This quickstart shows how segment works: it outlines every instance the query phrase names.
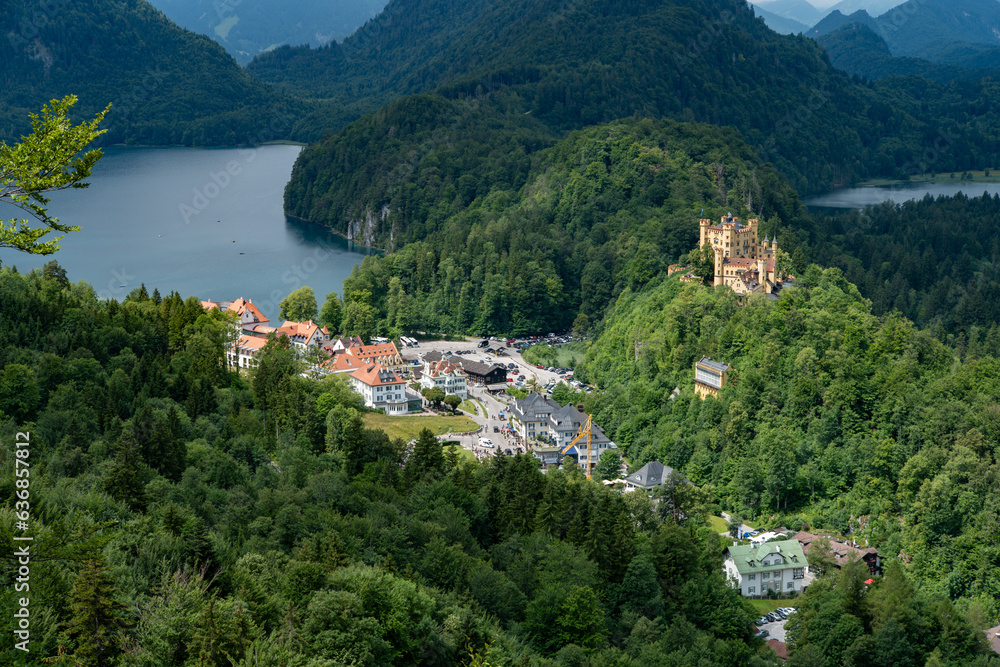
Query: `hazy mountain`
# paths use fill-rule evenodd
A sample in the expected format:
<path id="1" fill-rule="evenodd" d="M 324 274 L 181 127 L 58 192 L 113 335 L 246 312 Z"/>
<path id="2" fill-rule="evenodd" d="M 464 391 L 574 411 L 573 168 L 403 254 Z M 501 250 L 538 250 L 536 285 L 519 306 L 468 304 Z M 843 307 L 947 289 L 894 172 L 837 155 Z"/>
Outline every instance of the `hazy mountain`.
<path id="1" fill-rule="evenodd" d="M 774 14 L 758 6 L 754 6 L 754 11 L 756 15 L 764 20 L 768 27 L 779 34 L 795 34 L 804 33 L 809 30 L 809 26 L 805 24 L 792 19 Z"/>
<path id="2" fill-rule="evenodd" d="M 850 23 L 815 38 L 827 51 L 834 66 L 852 75 L 858 75 L 873 80 L 894 76 L 917 76 L 943 83 L 955 81 L 976 81 L 985 76 L 998 76 L 1000 69 L 992 70 L 961 68 L 956 66 L 936 64 L 927 60 L 911 57 L 894 57 L 883 39 L 867 26 L 856 23 Z"/>
<path id="3" fill-rule="evenodd" d="M 219 43 L 240 62 L 247 63 L 256 55 L 283 44 L 319 46 L 334 40 L 339 40 L 350 34 L 378 13 L 385 6 L 385 0 L 152 0 L 152 4 L 180 26 L 208 36 Z"/>
<path id="4" fill-rule="evenodd" d="M 828 34 L 844 26 L 851 24 L 858 24 L 868 27 L 873 33 L 880 34 L 881 32 L 876 22 L 863 8 L 848 16 L 845 15 L 838 10 L 834 10 L 806 32 L 804 34 L 813 38 Z"/>
<path id="5" fill-rule="evenodd" d="M 114 105 L 102 126 L 109 130 L 102 141 L 160 144 L 235 144 L 264 133 L 271 139 L 289 134 L 292 117 L 301 115 L 302 107 L 249 77 L 219 45 L 207 38 L 179 28 L 144 0 L 81 0 L 63 5 L 50 14 L 41 13 L 37 2 L 16 0 L 0 5 L 0 24 L 19 27 L 0 40 L 0 101 L 0 137 L 15 138 L 28 128 L 28 112 L 37 112 L 43 103 L 73 93 L 80 98 L 74 113 L 88 117 L 110 103 Z"/>
<path id="6" fill-rule="evenodd" d="M 876 18 L 881 32 L 893 54 L 923 57 L 933 49 L 938 49 L 947 44 L 960 43 L 969 43 L 1000 46 L 1000 3 L 995 0 L 910 0 L 894 10 Z"/>
<path id="7" fill-rule="evenodd" d="M 777 16 L 791 19 L 807 26 L 812 26 L 824 16 L 826 12 L 818 9 L 805 0 L 766 0 L 768 1 L 754 3 L 755 6 Z"/>
<path id="8" fill-rule="evenodd" d="M 897 6 L 903 4 L 902 0 L 842 0 L 829 8 L 828 12 L 837 11 L 845 15 L 850 15 L 860 10 L 865 10 L 870 16 L 875 17 L 885 13 Z"/>

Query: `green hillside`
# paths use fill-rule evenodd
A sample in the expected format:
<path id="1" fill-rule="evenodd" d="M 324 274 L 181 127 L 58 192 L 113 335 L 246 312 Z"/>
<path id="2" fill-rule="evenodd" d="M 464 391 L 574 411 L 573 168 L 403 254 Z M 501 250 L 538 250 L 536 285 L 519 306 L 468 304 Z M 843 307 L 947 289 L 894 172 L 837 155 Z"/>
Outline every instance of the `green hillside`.
<path id="1" fill-rule="evenodd" d="M 676 664 L 777 667 L 777 657 L 749 632 L 753 610 L 723 581 L 721 537 L 703 522 L 715 509 L 707 495 L 693 490 L 671 505 L 686 518 L 678 526 L 665 502 L 658 511 L 647 496 L 616 494 L 571 469 L 543 474 L 531 456 L 497 457 L 482 464 L 447 453 L 427 430 L 409 452 L 404 442 L 364 427 L 362 401 L 338 375 L 318 382 L 300 377 L 291 351 L 273 343 L 261 352 L 261 373 L 251 381 L 223 367 L 227 325 L 216 311 L 206 314 L 198 301 L 136 290 L 122 303 L 97 300 L 89 284 L 70 284 L 57 266 L 25 276 L 7 267 L 0 269 L 0 434 L 0 484 L 5 496 L 0 533 L 8 547 L 15 543 L 14 491 L 27 493 L 30 543 L 30 655 L 18 664 L 132 665 L 146 667 L 302 667 L 489 664 L 634 666 Z M 6 568 L 0 596 L 7 611 L 21 609 L 11 568 Z"/>
<path id="2" fill-rule="evenodd" d="M 807 237 L 809 222 L 797 197 L 770 165 L 757 166 L 754 152 L 731 130 L 667 121 L 621 121 L 576 132 L 550 148 L 536 152 L 538 140 L 531 134 L 516 135 L 517 142 L 495 144 L 490 153 L 473 154 L 447 133 L 421 122 L 421 113 L 450 114 L 467 109 L 473 118 L 458 116 L 459 135 L 490 119 L 479 102 L 451 102 L 430 96 L 407 98 L 377 115 L 371 125 L 353 124 L 343 136 L 355 133 L 374 143 L 385 141 L 400 151 L 370 151 L 368 141 L 332 157 L 352 177 L 336 183 L 323 183 L 323 164 L 314 175 L 289 184 L 289 197 L 300 182 L 344 193 L 342 199 L 313 197 L 317 208 L 303 213 L 333 225 L 337 219 L 358 219 L 356 238 L 394 243 L 398 250 L 384 257 L 369 257 L 345 282 L 345 296 L 367 292 L 385 331 L 410 329 L 485 334 L 527 334 L 569 327 L 580 311 L 596 322 L 608 304 L 626 285 L 641 286 L 698 243 L 697 217 L 746 213 L 747 207 L 770 212 L 765 228 L 773 235 L 778 220 Z M 351 162 L 407 154 L 407 164 L 380 164 L 387 174 L 406 173 L 407 181 L 369 183 Z M 388 215 L 348 208 L 355 189 L 389 188 Z M 298 169 L 314 164 L 306 159 Z M 787 249 L 795 247 L 790 234 Z"/>
<path id="3" fill-rule="evenodd" d="M 88 118 L 111 102 L 114 106 L 103 124 L 109 130 L 101 140 L 106 143 L 184 144 L 193 145 L 245 143 L 263 138 L 288 138 L 294 120 L 306 107 L 248 77 L 220 46 L 205 37 L 180 29 L 143 0 L 95 0 L 47 5 L 20 0 L 11 0 L 0 5 L 0 22 L 13 27 L 0 43 L 0 96 L 5 102 L 0 108 L 0 138 L 15 139 L 27 130 L 27 116 L 52 99 L 75 93 L 80 100 L 75 113 Z"/>
<path id="4" fill-rule="evenodd" d="M 953 600 L 963 609 L 978 609 L 994 620 L 1000 615 L 997 559 L 1000 542 L 991 527 L 1000 513 L 996 409 L 1000 393 L 997 358 L 971 355 L 961 364 L 955 352 L 897 315 L 872 316 L 870 305 L 836 268 L 822 271 L 813 266 L 775 302 L 753 298 L 741 307 L 732 291 L 680 284 L 674 276 L 621 294 L 577 374 L 601 388 L 587 399 L 587 407 L 637 465 L 654 458 L 675 467 L 697 484 L 709 484 L 728 511 L 766 524 L 832 530 L 877 548 L 887 560 L 904 559 L 924 590 Z M 693 363 L 704 354 L 731 365 L 730 382 L 718 399 L 699 400 L 693 391 Z M 842 664 L 844 644 L 837 648 L 815 633 L 812 639 L 834 664 Z M 908 626 L 908 642 L 935 641 L 936 631 L 921 639 L 917 626 Z M 871 628 L 870 618 L 859 612 L 863 628 Z M 918 617 L 925 623 L 935 613 L 927 609 Z M 668 398 L 677 386 L 681 390 L 676 399 Z"/>

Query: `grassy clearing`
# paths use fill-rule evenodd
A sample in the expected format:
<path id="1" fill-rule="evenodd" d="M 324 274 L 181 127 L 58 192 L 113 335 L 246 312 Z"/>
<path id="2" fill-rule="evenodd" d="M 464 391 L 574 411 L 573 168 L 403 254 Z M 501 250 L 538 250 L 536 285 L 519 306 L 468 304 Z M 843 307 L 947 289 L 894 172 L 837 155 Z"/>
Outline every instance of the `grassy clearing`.
<path id="1" fill-rule="evenodd" d="M 365 424 L 368 428 L 384 430 L 392 438 L 399 437 L 406 441 L 415 438 L 423 428 L 429 428 L 436 436 L 448 432 L 461 432 L 476 431 L 479 425 L 464 415 L 456 416 L 391 416 L 378 413 L 364 413 Z"/>
<path id="2" fill-rule="evenodd" d="M 545 366 L 562 367 L 575 367 L 585 356 L 588 344 L 585 340 L 553 346 L 546 344 L 534 345 L 523 350 L 522 355 L 525 360 L 532 364 L 541 364 Z"/>
<path id="3" fill-rule="evenodd" d="M 924 183 L 928 182 L 939 183 L 995 183 L 1000 182 L 1000 172 L 995 169 L 989 169 L 987 174 L 986 170 L 964 172 L 960 171 L 954 172 L 929 173 L 912 176 L 908 181 L 885 179 L 874 179 L 860 183 L 859 186 L 876 187 L 883 187 L 911 183 Z M 971 179 L 962 179 L 963 172 L 971 175 Z"/>
<path id="4" fill-rule="evenodd" d="M 460 404 L 459 409 L 469 414 L 477 415 L 481 413 L 480 407 L 476 401 L 472 400 L 465 400 Z"/>
<path id="5" fill-rule="evenodd" d="M 715 531 L 720 533 L 728 531 L 728 523 L 723 517 L 713 516 L 709 518 L 709 524 Z"/>
<path id="6" fill-rule="evenodd" d="M 459 455 L 473 461 L 478 461 L 475 455 L 472 451 L 460 446 L 456 445 L 452 445 L 447 449 L 456 451 Z"/>

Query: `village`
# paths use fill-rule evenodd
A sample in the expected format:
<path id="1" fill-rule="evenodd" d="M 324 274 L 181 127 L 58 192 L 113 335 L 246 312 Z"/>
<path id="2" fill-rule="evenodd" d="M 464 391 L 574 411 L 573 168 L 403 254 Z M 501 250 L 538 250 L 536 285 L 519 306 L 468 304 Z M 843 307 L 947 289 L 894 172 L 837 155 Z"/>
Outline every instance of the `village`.
<path id="1" fill-rule="evenodd" d="M 228 354 L 229 365 L 246 373 L 255 367 L 269 336 L 285 336 L 303 358 L 312 359 L 305 376 L 343 374 L 368 408 L 394 418 L 456 411 L 459 406 L 478 428 L 469 431 L 440 433 L 438 439 L 458 444 L 480 460 L 492 456 L 531 454 L 543 469 L 574 464 L 590 479 L 603 455 L 618 448 L 578 402 L 562 404 L 551 397 L 554 386 L 563 381 L 575 391 L 590 391 L 589 387 L 573 379 L 572 369 L 546 367 L 525 361 L 520 348 L 535 342 L 566 342 L 570 334 L 541 336 L 531 340 L 499 339 L 420 340 L 404 335 L 395 340 L 376 337 L 367 343 L 359 337 L 337 337 L 314 321 L 285 321 L 275 328 L 251 300 L 240 298 L 230 302 L 203 301 L 201 306 L 233 313 L 239 337 Z M 820 535 L 780 527 L 765 533 L 738 522 L 719 533 L 734 541 L 725 551 L 724 571 L 730 584 L 748 598 L 791 598 L 810 584 L 817 570 L 863 560 L 873 578 L 881 572 L 877 550 L 852 543 L 842 536 Z M 713 287 L 729 287 L 740 295 L 759 294 L 774 300 L 788 278 L 775 269 L 778 247 L 776 239 L 757 240 L 758 220 L 752 219 L 745 224 L 728 214 L 717 225 L 701 218 L 699 247 L 710 252 L 714 262 Z M 625 492 L 644 492 L 658 503 L 666 487 L 692 483 L 661 461 L 650 461 L 628 475 L 628 465 L 619 454 L 619 474 L 601 479 L 602 483 Z M 696 361 L 690 377 L 695 395 L 703 400 L 717 396 L 730 381 L 731 365 L 706 356 Z M 778 607 L 757 619 L 758 635 L 766 639 L 779 654 L 784 650 L 784 623 L 793 607 Z M 692 271 L 680 279 L 687 282 L 698 280 Z M 678 386 L 669 398 L 674 400 L 682 390 Z M 732 519 L 723 513 L 722 523 Z"/>

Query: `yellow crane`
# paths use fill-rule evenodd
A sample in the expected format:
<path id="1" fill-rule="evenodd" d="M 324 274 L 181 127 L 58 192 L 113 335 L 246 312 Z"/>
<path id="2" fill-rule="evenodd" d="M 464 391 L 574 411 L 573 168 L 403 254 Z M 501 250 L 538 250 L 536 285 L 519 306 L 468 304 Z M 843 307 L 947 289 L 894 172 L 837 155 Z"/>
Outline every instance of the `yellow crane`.
<path id="1" fill-rule="evenodd" d="M 578 442 L 584 437 L 586 437 L 586 478 L 590 481 L 592 475 L 591 456 L 592 434 L 592 419 L 591 415 L 587 415 L 586 423 L 581 428 L 581 429 L 571 442 L 563 448 L 561 454 L 564 455 Z"/>

